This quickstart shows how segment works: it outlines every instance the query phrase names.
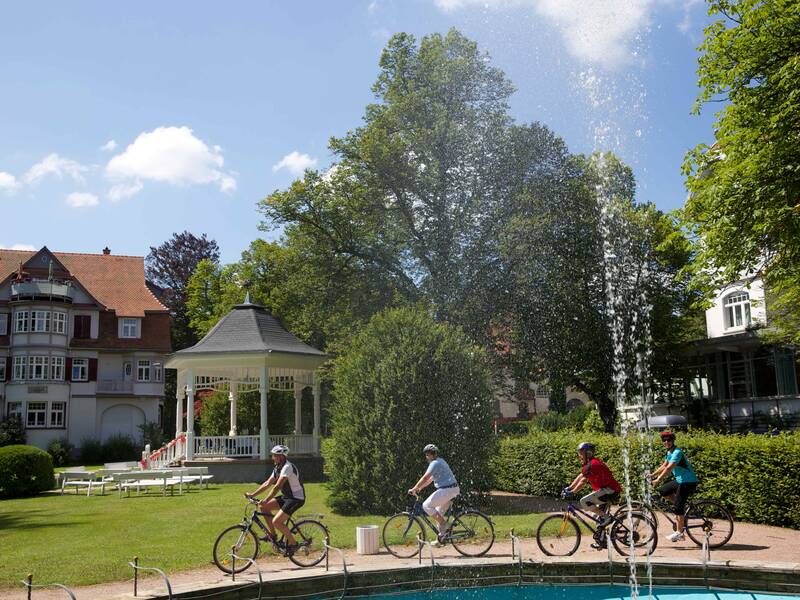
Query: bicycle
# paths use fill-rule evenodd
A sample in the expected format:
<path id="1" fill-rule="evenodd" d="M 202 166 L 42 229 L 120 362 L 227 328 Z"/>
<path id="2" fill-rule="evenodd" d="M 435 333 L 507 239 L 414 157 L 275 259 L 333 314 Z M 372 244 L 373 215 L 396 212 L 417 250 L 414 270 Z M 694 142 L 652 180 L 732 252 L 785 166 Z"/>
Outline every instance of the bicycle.
<path id="1" fill-rule="evenodd" d="M 536 533 L 537 544 L 543 553 L 549 556 L 570 556 L 576 552 L 581 542 L 581 530 L 579 523 L 592 532 L 598 550 L 606 547 L 609 537 L 617 552 L 623 556 L 631 556 L 631 541 L 633 541 L 633 553 L 640 551 L 651 555 L 656 549 L 658 542 L 656 523 L 642 512 L 633 512 L 619 516 L 620 510 L 612 515 L 607 509 L 605 516 L 611 516 L 611 522 L 605 525 L 601 525 L 603 518 L 576 507 L 571 501 L 576 497 L 571 495 L 564 498 L 568 501 L 565 511 L 548 516 L 540 523 Z"/>
<path id="2" fill-rule="evenodd" d="M 732 515 L 729 510 L 719 503 L 711 500 L 693 500 L 689 497 L 685 513 L 685 530 L 690 539 L 698 546 L 702 547 L 707 532 L 709 537 L 708 542 L 708 548 L 719 548 L 726 544 L 733 536 L 734 524 Z M 652 497 L 649 504 L 638 500 L 633 500 L 631 504 L 633 508 L 646 514 L 658 525 L 657 511 L 661 512 L 663 517 L 671 524 L 673 530 L 677 530 L 677 521 L 670 517 L 670 513 L 674 514 L 674 507 L 664 499 L 657 497 Z"/>
<path id="3" fill-rule="evenodd" d="M 255 560 L 259 553 L 260 540 L 269 543 L 275 552 L 287 558 L 300 567 L 311 567 L 320 563 L 327 554 L 326 542 L 329 538 L 329 531 L 320 521 L 307 517 L 295 522 L 291 516 L 286 523 L 298 543 L 297 548 L 287 548 L 283 537 L 274 536 L 259 517 L 269 515 L 259 511 L 259 500 L 246 496 L 248 503 L 245 507 L 242 523 L 226 528 L 216 539 L 213 549 L 213 560 L 217 567 L 225 573 L 240 573 L 247 569 L 251 564 L 247 559 Z M 236 556 L 236 567 L 234 572 L 231 554 L 232 549 Z M 254 528 L 256 524 L 261 531 L 262 535 Z"/>
<path id="4" fill-rule="evenodd" d="M 419 495 L 414 494 L 415 500 L 410 510 L 396 513 L 387 519 L 382 530 L 382 539 L 384 547 L 396 558 L 413 558 L 421 549 L 421 542 L 426 541 L 426 525 L 433 533 L 435 539 L 438 535 L 438 529 L 423 510 Z M 438 539 L 442 544 L 451 543 L 456 550 L 464 556 L 473 557 L 483 556 L 492 548 L 495 538 L 494 527 L 490 517 L 478 510 L 470 507 L 453 512 L 452 504 L 444 518 L 452 517 L 450 530 Z"/>

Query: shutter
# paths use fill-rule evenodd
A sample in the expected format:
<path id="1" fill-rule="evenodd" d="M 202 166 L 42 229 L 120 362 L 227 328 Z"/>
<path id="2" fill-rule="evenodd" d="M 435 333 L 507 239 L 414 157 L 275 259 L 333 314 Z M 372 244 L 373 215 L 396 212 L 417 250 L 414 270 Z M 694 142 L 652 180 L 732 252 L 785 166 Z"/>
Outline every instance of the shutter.
<path id="1" fill-rule="evenodd" d="M 67 357 L 65 360 L 65 381 L 71 381 L 71 377 L 72 359 L 71 357 Z"/>
<path id="2" fill-rule="evenodd" d="M 12 314 L 9 312 L 6 316 L 7 321 L 6 326 L 6 335 L 10 335 L 11 331 L 12 323 Z"/>
<path id="3" fill-rule="evenodd" d="M 6 362 L 6 366 L 5 379 L 6 381 L 10 381 L 12 377 L 11 371 L 12 367 L 12 358 L 13 357 L 9 356 L 5 358 Z"/>
<path id="4" fill-rule="evenodd" d="M 97 358 L 90 358 L 88 362 L 88 381 L 97 381 Z"/>

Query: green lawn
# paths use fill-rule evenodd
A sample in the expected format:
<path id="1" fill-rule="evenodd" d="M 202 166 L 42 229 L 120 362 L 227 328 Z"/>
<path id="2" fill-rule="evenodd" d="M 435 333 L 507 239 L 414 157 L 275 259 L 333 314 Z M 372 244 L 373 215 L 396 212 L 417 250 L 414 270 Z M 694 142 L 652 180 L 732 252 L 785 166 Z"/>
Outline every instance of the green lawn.
<path id="1" fill-rule="evenodd" d="M 213 485 L 209 489 L 166 498 L 156 494 L 118 498 L 116 491 L 102 496 L 87 497 L 83 494 L 45 495 L 33 498 L 0 501 L 0 587 L 12 587 L 30 571 L 41 582 L 57 582 L 72 586 L 127 579 L 132 573 L 126 563 L 138 554 L 141 564 L 160 567 L 167 572 L 210 565 L 213 541 L 222 529 L 241 520 L 245 504 L 242 494 L 255 488 L 252 484 Z M 355 526 L 367 524 L 383 524 L 384 517 L 377 516 L 346 517 L 333 514 L 325 503 L 327 492 L 322 484 L 306 484 L 309 501 L 298 514 L 324 514 L 323 522 L 330 529 L 332 545 L 352 548 L 355 544 Z M 498 538 L 506 538 L 512 526 L 519 535 L 532 536 L 540 520 L 539 515 L 505 515 L 494 518 Z"/>

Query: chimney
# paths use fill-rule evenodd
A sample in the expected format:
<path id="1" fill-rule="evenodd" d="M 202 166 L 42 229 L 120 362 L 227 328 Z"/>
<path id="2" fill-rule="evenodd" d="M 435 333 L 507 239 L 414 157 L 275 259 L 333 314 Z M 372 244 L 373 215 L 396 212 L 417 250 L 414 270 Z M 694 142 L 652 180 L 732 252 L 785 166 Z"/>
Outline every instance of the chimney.
<path id="1" fill-rule="evenodd" d="M 112 253 L 107 245 L 102 251 L 103 255 L 109 255 Z"/>

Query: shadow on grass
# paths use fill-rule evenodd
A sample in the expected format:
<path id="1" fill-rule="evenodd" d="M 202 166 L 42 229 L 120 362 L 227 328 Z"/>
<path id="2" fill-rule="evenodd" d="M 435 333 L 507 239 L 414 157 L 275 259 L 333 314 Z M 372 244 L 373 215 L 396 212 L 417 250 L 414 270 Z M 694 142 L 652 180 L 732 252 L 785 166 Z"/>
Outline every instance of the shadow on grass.
<path id="1" fill-rule="evenodd" d="M 83 525 L 90 521 L 87 519 L 65 519 L 60 515 L 51 511 L 41 510 L 26 510 L 25 512 L 9 513 L 0 513 L 0 530 L 8 531 L 15 529 L 37 529 Z M 45 519 L 43 515 L 52 515 L 53 519 Z"/>

